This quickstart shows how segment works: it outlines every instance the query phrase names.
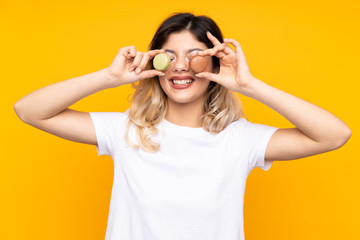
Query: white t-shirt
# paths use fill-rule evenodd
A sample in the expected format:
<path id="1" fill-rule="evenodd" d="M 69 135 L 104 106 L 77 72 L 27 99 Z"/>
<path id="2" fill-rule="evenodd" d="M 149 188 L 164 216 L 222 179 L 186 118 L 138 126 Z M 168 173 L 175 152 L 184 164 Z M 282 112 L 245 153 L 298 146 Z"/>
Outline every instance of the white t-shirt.
<path id="1" fill-rule="evenodd" d="M 128 117 L 128 109 L 125 113 L 119 112 L 89 112 L 95 128 L 98 143 L 97 150 L 98 155 L 110 155 L 114 162 L 114 177 L 105 240 L 244 240 L 243 221 L 243 207 L 246 178 L 255 166 L 267 171 L 272 166 L 272 161 L 264 161 L 264 157 L 266 146 L 271 136 L 278 128 L 265 125 L 252 123 L 243 118 L 233 122 L 225 129 L 217 134 L 210 133 L 201 128 L 195 128 L 176 125 L 164 119 L 157 127 L 160 132 L 151 138 L 160 143 L 160 148 L 158 152 L 152 153 L 132 148 L 128 145 L 125 139 L 125 134 Z M 130 129 L 130 137 L 133 142 L 138 143 L 134 125 Z"/>

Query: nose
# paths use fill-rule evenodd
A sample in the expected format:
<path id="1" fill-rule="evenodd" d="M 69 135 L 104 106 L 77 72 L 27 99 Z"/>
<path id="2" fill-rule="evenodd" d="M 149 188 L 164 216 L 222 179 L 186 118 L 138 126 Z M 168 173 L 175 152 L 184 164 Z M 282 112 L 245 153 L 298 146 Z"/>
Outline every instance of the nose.
<path id="1" fill-rule="evenodd" d="M 173 71 L 176 72 L 180 72 L 185 71 L 185 72 L 189 71 L 190 67 L 189 66 L 189 62 L 187 61 L 185 56 L 180 56 L 176 59 L 175 64 Z"/>

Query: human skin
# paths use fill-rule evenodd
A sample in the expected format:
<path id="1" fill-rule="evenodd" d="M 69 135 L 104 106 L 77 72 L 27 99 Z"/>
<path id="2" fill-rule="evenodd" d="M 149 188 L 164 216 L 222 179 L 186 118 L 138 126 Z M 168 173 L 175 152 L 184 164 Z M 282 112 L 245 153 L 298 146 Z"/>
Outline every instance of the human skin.
<path id="1" fill-rule="evenodd" d="M 351 136 L 351 131 L 347 125 L 340 119 L 326 110 L 316 105 L 271 86 L 252 76 L 243 51 L 238 41 L 225 38 L 223 44 L 208 31 L 207 35 L 214 45 L 213 48 L 200 52 L 199 55 L 204 56 L 217 56 L 220 60 L 220 71 L 218 74 L 202 72 L 195 76 L 208 79 L 222 85 L 231 90 L 252 98 L 266 105 L 276 111 L 283 116 L 295 126 L 295 128 L 281 128 L 276 131 L 270 139 L 266 149 L 265 160 L 288 160 L 301 158 L 337 149 L 345 144 Z M 227 44 L 232 44 L 235 48 L 235 52 L 231 47 Z"/>
<path id="2" fill-rule="evenodd" d="M 224 39 L 224 43 L 220 43 L 215 37 L 208 33 L 208 38 L 215 44 L 213 48 L 202 50 L 198 54 L 210 58 L 214 55 L 220 59 L 220 72 L 216 74 L 211 73 L 212 66 L 208 65 L 207 71 L 194 75 L 196 89 L 188 88 L 186 92 L 178 92 L 171 89 L 165 80 L 172 74 L 192 74 L 184 63 L 184 55 L 182 51 L 189 48 L 191 43 L 178 50 L 178 55 L 174 64 L 173 72 L 163 73 L 159 71 L 144 69 L 148 62 L 155 55 L 166 51 L 163 49 L 153 50 L 144 53 L 136 50 L 135 46 L 122 47 L 109 67 L 95 72 L 49 85 L 39 89 L 25 96 L 15 103 L 14 110 L 21 120 L 37 128 L 68 140 L 97 145 L 97 140 L 89 113 L 72 110 L 68 107 L 83 98 L 96 92 L 153 77 L 159 76 L 163 89 L 168 92 L 170 107 L 166 117 L 169 121 L 182 126 L 195 127 L 201 126 L 199 121 L 202 105 L 202 97 L 210 81 L 216 82 L 231 90 L 259 101 L 278 112 L 293 124 L 296 128 L 280 128 L 272 136 L 268 143 L 265 154 L 265 160 L 288 160 L 301 158 L 337 149 L 345 144 L 351 136 L 351 130 L 342 120 L 322 108 L 283 91 L 275 88 L 256 78 L 251 74 L 244 54 L 239 43 L 233 39 Z M 231 44 L 235 47 L 235 51 L 230 48 L 227 44 Z M 190 36 L 186 41 L 191 41 Z"/>
<path id="3" fill-rule="evenodd" d="M 204 99 L 210 80 L 204 78 L 200 78 L 195 76 L 196 73 L 190 68 L 189 63 L 190 63 L 188 58 L 191 54 L 190 50 L 195 49 L 205 50 L 209 48 L 202 42 L 198 41 L 192 33 L 188 31 L 184 31 L 170 34 L 167 40 L 162 47 L 169 54 L 171 61 L 170 68 L 166 71 L 164 76 L 159 76 L 159 81 L 162 88 L 167 96 L 168 106 L 168 110 L 166 114 L 165 119 L 177 125 L 191 127 L 201 127 L 202 123 L 200 120 L 200 116 L 204 113 L 203 110 Z M 195 80 L 189 88 L 179 90 L 171 87 L 170 79 L 174 76 L 189 76 Z M 205 56 L 208 63 L 205 71 L 212 72 L 212 65 L 211 56 Z"/>

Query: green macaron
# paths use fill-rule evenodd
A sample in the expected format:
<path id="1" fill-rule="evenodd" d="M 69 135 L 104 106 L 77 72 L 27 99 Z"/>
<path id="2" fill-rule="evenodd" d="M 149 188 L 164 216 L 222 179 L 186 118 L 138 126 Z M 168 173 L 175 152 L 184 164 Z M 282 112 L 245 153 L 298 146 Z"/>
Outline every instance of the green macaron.
<path id="1" fill-rule="evenodd" d="M 156 55 L 153 60 L 153 65 L 155 69 L 161 71 L 165 71 L 169 68 L 170 64 L 170 57 L 165 53 L 161 53 L 157 55 Z"/>

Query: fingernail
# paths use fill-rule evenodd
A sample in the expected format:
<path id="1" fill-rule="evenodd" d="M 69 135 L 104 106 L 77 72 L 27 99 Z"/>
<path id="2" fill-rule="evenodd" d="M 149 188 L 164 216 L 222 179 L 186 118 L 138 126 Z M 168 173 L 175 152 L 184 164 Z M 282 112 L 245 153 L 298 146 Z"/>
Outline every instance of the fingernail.
<path id="1" fill-rule="evenodd" d="M 130 72 L 134 70 L 134 67 L 132 67 L 130 68 L 129 69 Z"/>
<path id="2" fill-rule="evenodd" d="M 137 68 L 135 72 L 137 73 L 137 74 L 141 72 L 141 69 L 139 68 Z"/>

